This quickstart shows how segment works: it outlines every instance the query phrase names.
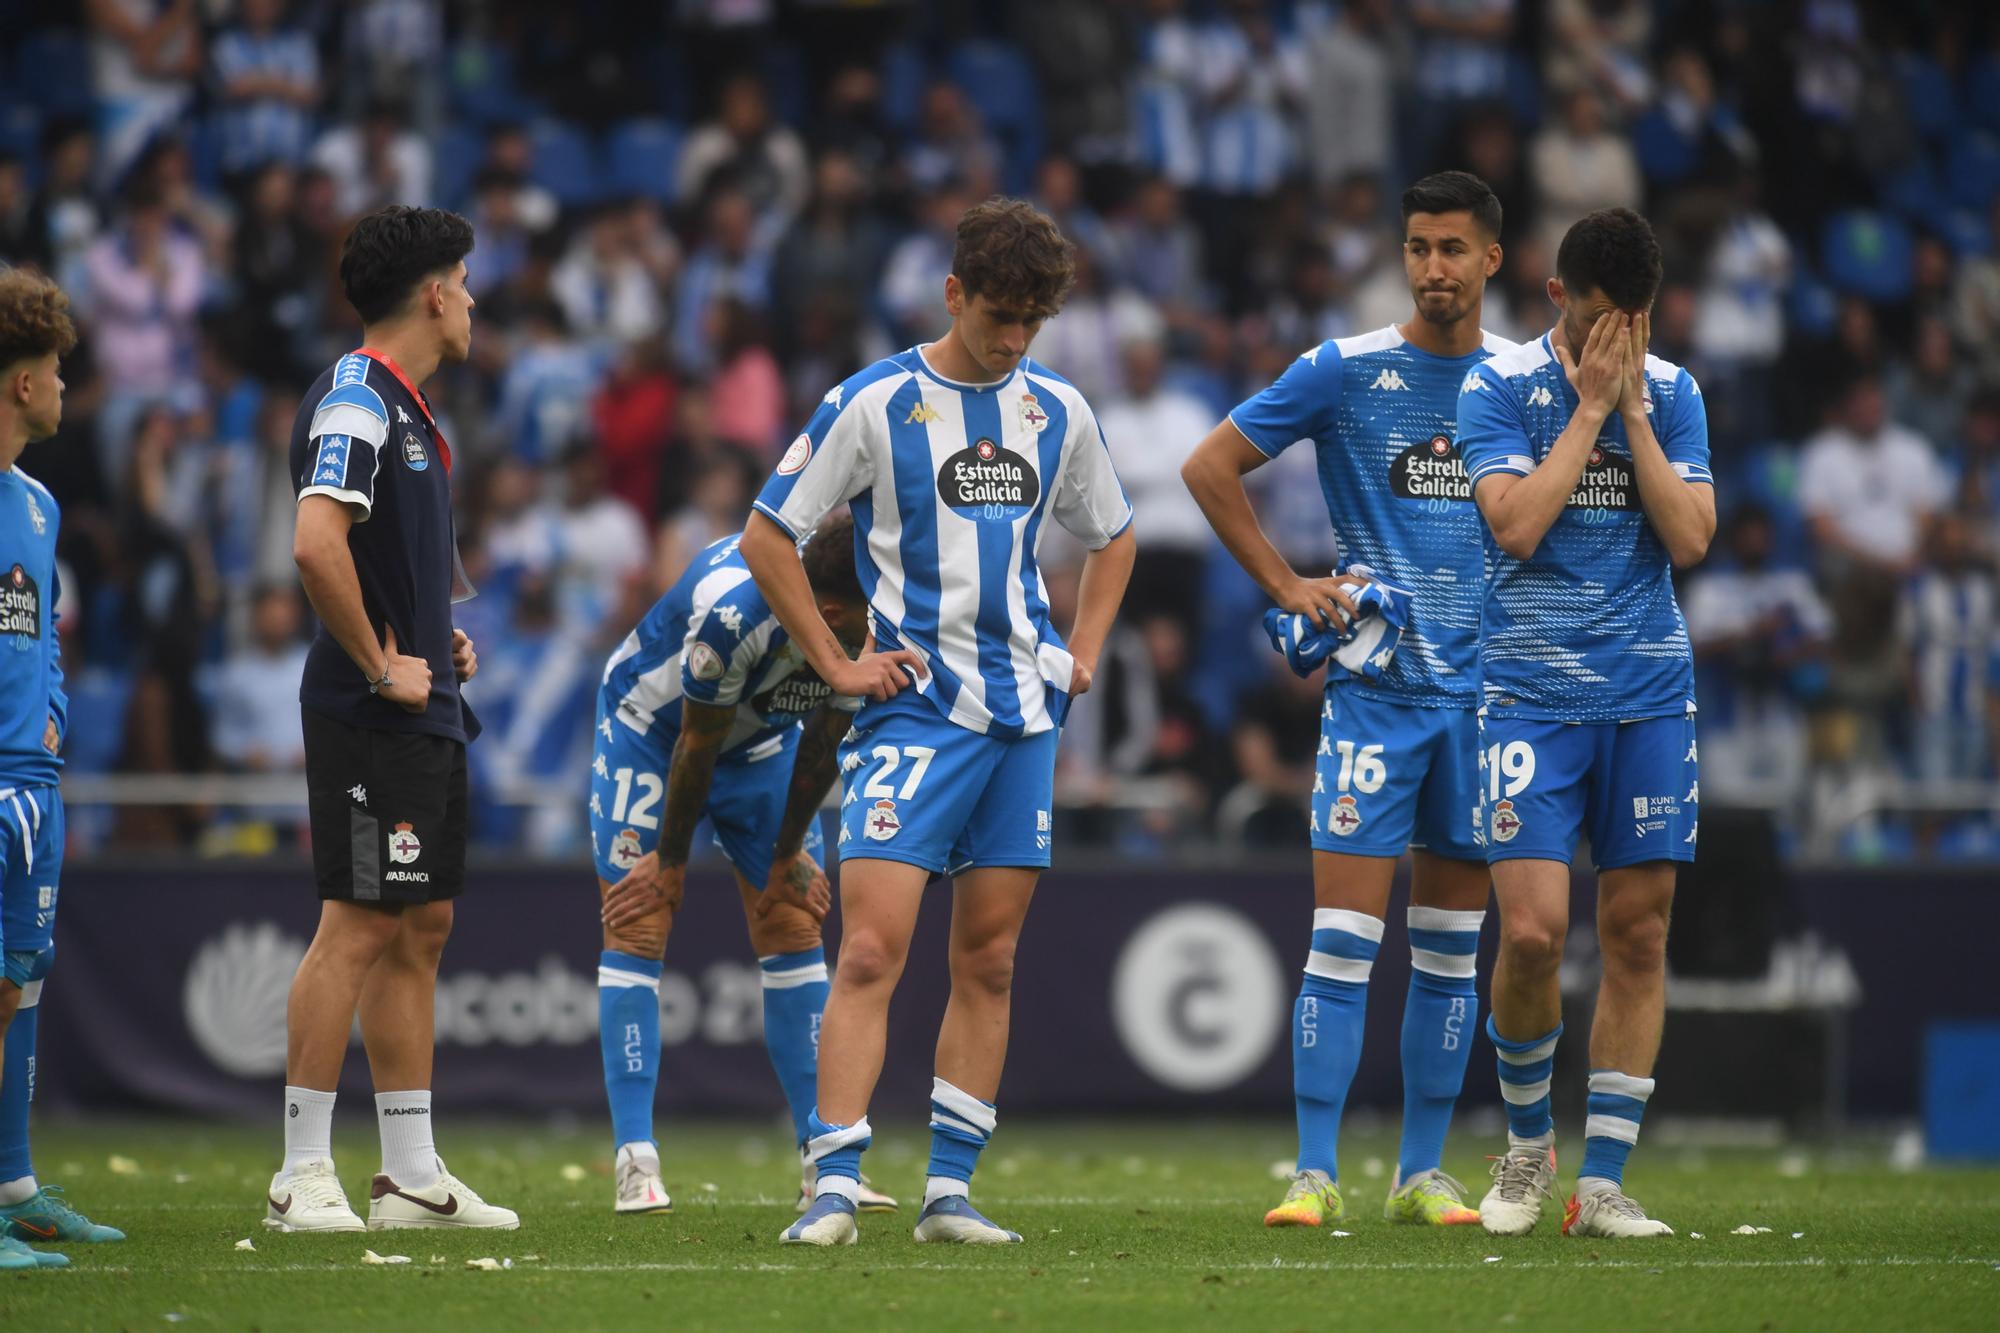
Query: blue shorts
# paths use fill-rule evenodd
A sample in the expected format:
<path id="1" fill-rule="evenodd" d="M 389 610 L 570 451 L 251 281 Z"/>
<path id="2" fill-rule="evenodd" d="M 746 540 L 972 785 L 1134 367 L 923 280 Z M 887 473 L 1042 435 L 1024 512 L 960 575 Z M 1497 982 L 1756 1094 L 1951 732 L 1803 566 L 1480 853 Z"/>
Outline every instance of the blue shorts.
<path id="1" fill-rule="evenodd" d="M 1487 861 L 1532 858 L 1570 862 L 1580 834 L 1589 836 L 1594 863 L 1601 870 L 1661 860 L 1690 862 L 1695 858 L 1699 796 L 1694 714 L 1618 723 L 1570 723 L 1531 719 L 1481 716 L 1480 737 Z"/>
<path id="2" fill-rule="evenodd" d="M 1059 733 L 1057 728 L 1011 741 L 989 737 L 952 723 L 914 691 L 907 691 L 889 700 L 864 706 L 841 749 L 843 784 L 839 853 L 842 860 L 879 859 L 907 862 L 942 874 L 989 866 L 1047 868 L 1051 856 L 1054 767 Z"/>
<path id="3" fill-rule="evenodd" d="M 658 848 L 671 749 L 614 720 L 609 727 L 612 739 L 605 740 L 602 725 L 597 732 L 589 808 L 593 857 L 599 877 L 616 884 L 640 858 Z M 737 870 L 758 892 L 765 888 L 787 800 L 799 732 L 792 727 L 777 744 L 766 743 L 720 758 L 715 766 L 704 814 L 712 826 L 714 841 Z M 824 845 L 817 815 L 807 829 L 802 849 L 817 861 L 823 857 Z"/>
<path id="4" fill-rule="evenodd" d="M 1315 850 L 1364 856 L 1395 857 L 1411 846 L 1459 860 L 1482 861 L 1479 829 L 1476 714 L 1472 708 L 1424 708 L 1365 698 L 1341 683 L 1326 688 L 1312 802 L 1311 843 Z"/>
<path id="5" fill-rule="evenodd" d="M 57 906 L 64 847 L 64 812 L 58 789 L 52 786 L 0 787 L 0 955 L 8 956 L 7 975 L 19 985 L 27 978 L 15 976 L 17 957 L 31 957 L 50 948 Z"/>

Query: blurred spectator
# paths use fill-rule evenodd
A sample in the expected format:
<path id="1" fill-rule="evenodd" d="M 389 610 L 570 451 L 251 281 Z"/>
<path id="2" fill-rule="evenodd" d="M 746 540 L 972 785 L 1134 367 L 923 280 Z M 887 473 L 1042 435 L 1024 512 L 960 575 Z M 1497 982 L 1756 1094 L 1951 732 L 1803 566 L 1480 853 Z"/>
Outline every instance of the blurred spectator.
<path id="1" fill-rule="evenodd" d="M 592 345 L 570 339 L 563 309 L 547 300 L 528 304 L 501 383 L 494 425 L 508 450 L 531 465 L 552 462 L 582 428 L 599 375 L 601 353 Z"/>
<path id="2" fill-rule="evenodd" d="M 1889 577 L 1901 577 L 1912 570 L 1930 520 L 1949 503 L 1948 479 L 1933 447 L 1918 434 L 1887 419 L 1881 382 L 1871 374 L 1862 374 L 1834 403 L 1823 430 L 1806 444 L 1800 463 L 1798 497 L 1823 557 L 1835 570 L 1856 565 Z"/>
<path id="3" fill-rule="evenodd" d="M 1808 756 L 1806 707 L 1823 692 L 1824 657 L 1832 634 L 1832 617 L 1805 570 L 1773 566 L 1775 533 L 1769 512 L 1749 502 L 1731 512 L 1726 528 L 1726 562 L 1691 574 L 1684 595 L 1685 617 L 1695 659 L 1701 727 L 1702 775 L 1710 802 L 1787 805 L 1804 795 Z"/>
<path id="4" fill-rule="evenodd" d="M 1215 543 L 1212 531 L 1179 475 L 1180 465 L 1216 423 L 1212 414 L 1198 398 L 1163 383 L 1166 350 L 1158 331 L 1143 331 L 1125 338 L 1122 348 L 1125 394 L 1106 400 L 1098 414 L 1106 445 L 1136 515 L 1143 515 L 1144 531 L 1126 604 L 1133 616 L 1158 613 L 1178 616 L 1190 638 L 1199 632 L 1199 607 L 1188 595 L 1201 581 L 1203 565 Z"/>
<path id="5" fill-rule="evenodd" d="M 1079 248 L 1075 260 L 1075 284 L 1060 312 L 1044 324 L 1031 350 L 1033 356 L 1065 377 L 1091 402 L 1105 401 L 1121 390 L 1122 380 L 1118 348 L 1130 336 L 1158 337 L 1161 320 L 1144 299 L 1129 291 L 1107 291 L 1105 276 L 1095 254 Z"/>
<path id="6" fill-rule="evenodd" d="M 19 262 L 41 263 L 40 242 L 34 233 L 31 195 L 29 191 L 25 166 L 17 156 L 0 149 L 0 256 L 10 257 Z"/>
<path id="7" fill-rule="evenodd" d="M 1913 579 L 1899 607 L 1898 634 L 1909 653 L 1910 694 L 1916 776 L 1927 781 L 1976 781 L 1989 776 L 1992 729 L 1996 721 L 1995 674 L 2000 665 L 2000 618 L 1993 570 L 1976 552 L 1966 520 L 1955 514 L 1942 515 L 1932 526 L 1925 565 Z"/>
<path id="8" fill-rule="evenodd" d="M 410 127 L 407 106 L 401 101 L 385 96 L 372 103 L 361 121 L 337 124 L 322 135 L 311 154 L 311 163 L 327 173 L 334 183 L 335 206 L 342 217 L 352 219 L 389 203 L 422 206 L 432 203 L 433 157 L 430 145 Z"/>
<path id="9" fill-rule="evenodd" d="M 584 644 L 596 644 L 607 630 L 619 633 L 638 619 L 644 608 L 634 600 L 641 594 L 648 557 L 648 534 L 636 507 L 606 490 L 604 462 L 591 442 L 580 439 L 564 453 L 557 524 L 559 558 L 555 563 L 559 611 L 566 626 Z"/>
<path id="10" fill-rule="evenodd" d="M 785 385 L 758 314 L 740 300 L 728 296 L 713 303 L 708 310 L 708 344 L 713 350 L 716 367 L 711 389 L 715 431 L 722 439 L 741 446 L 765 463 L 776 463 L 779 439 L 788 426 Z"/>
<path id="11" fill-rule="evenodd" d="M 1656 189 L 1688 182 L 1707 183 L 1731 178 L 1751 155 L 1747 137 L 1733 112 L 1718 99 L 1710 69 L 1698 51 L 1684 48 L 1667 57 L 1654 103 L 1634 127 L 1634 146 L 1648 183 Z"/>
<path id="12" fill-rule="evenodd" d="M 320 98 L 318 52 L 311 36 L 301 28 L 279 26 L 287 15 L 284 0 L 241 0 L 240 25 L 227 28 L 216 36 L 212 51 L 221 136 L 221 164 L 225 174 L 241 174 L 273 160 L 295 165 L 303 161 L 311 140 L 313 111 Z"/>
<path id="13" fill-rule="evenodd" d="M 887 124 L 882 106 L 882 82 L 880 74 L 870 66 L 851 64 L 838 67 L 828 82 L 823 111 L 807 128 L 819 157 L 837 153 L 850 158 L 863 183 L 864 195 L 879 189 L 895 155 L 894 132 Z"/>
<path id="14" fill-rule="evenodd" d="M 43 179 L 30 207 L 21 253 L 6 256 L 16 261 L 38 264 L 67 290 L 78 294 L 84 292 L 84 256 L 99 233 L 101 213 L 92 191 L 96 142 L 89 128 L 80 122 L 54 121 L 45 128 L 39 145 Z"/>
<path id="15" fill-rule="evenodd" d="M 1306 808 L 1315 790 L 1316 729 L 1313 724 L 1322 709 L 1324 672 L 1300 679 L 1279 654 L 1266 657 L 1266 682 L 1242 700 L 1230 741 L 1238 784 L 1222 801 L 1217 813 L 1218 833 L 1229 842 L 1245 846 L 1296 845 L 1309 828 L 1318 826 L 1317 812 Z"/>
<path id="16" fill-rule="evenodd" d="M 781 240 L 775 255 L 772 279 L 773 312 L 783 350 L 792 350 L 798 324 L 809 305 L 830 301 L 848 310 L 858 310 L 867 296 L 866 278 L 879 270 L 889 245 L 889 235 L 867 208 L 867 186 L 859 160 L 845 149 L 828 149 L 814 162 L 814 189 L 807 208 Z M 835 371 L 835 378 L 844 378 L 847 371 Z"/>
<path id="17" fill-rule="evenodd" d="M 225 658 L 213 677 L 211 746 L 218 759 L 233 772 L 288 773 L 303 771 L 304 757 L 297 693 L 308 645 L 301 633 L 303 614 L 298 590 L 288 583 L 260 588 L 252 602 L 248 642 Z"/>
<path id="18" fill-rule="evenodd" d="M 685 506 L 669 516 L 661 529 L 653 573 L 653 588 L 662 591 L 672 585 L 687 569 L 694 556 L 711 542 L 742 530 L 762 469 L 736 450 L 724 445 L 698 464 Z"/>
<path id="19" fill-rule="evenodd" d="M 522 217 L 520 181 L 509 172 L 486 166 L 474 177 L 472 203 L 467 216 L 474 226 L 477 245 L 467 259 L 467 289 L 481 301 L 511 282 L 527 264 L 534 233 Z"/>
<path id="20" fill-rule="evenodd" d="M 908 145 L 902 159 L 902 172 L 913 189 L 928 194 L 954 184 L 963 187 L 977 200 L 997 191 L 1001 160 L 999 145 L 985 132 L 975 108 L 956 85 L 939 80 L 924 90 L 917 138 Z"/>
<path id="21" fill-rule="evenodd" d="M 1114 273 L 1122 273 L 1116 239 L 1103 220 L 1084 198 L 1081 173 L 1073 159 L 1060 155 L 1052 155 L 1044 159 L 1037 173 L 1033 202 L 1054 220 L 1064 236 L 1078 246 L 1089 250 Z"/>
<path id="22" fill-rule="evenodd" d="M 552 228 L 558 221 L 560 205 L 552 192 L 534 181 L 535 150 L 533 141 L 525 127 L 517 123 L 503 123 L 492 128 L 488 134 L 481 170 L 495 177 L 512 180 L 515 193 L 514 211 L 521 224 L 533 234 Z"/>
<path id="23" fill-rule="evenodd" d="M 1514 31 L 1516 0 L 1412 0 L 1407 11 L 1417 42 L 1410 96 L 1411 112 L 1405 158 L 1426 163 L 1434 157 L 1437 139 L 1468 105 L 1505 97 L 1508 85 L 1508 45 Z"/>
<path id="24" fill-rule="evenodd" d="M 232 271 L 236 279 L 236 314 L 233 324 L 233 350 L 237 359 L 259 377 L 279 382 L 307 377 L 310 330 L 317 324 L 319 286 L 328 257 L 298 215 L 295 173 L 289 165 L 272 161 L 254 175 L 246 188 L 245 208 L 234 233 Z"/>
<path id="25" fill-rule="evenodd" d="M 1638 209 L 1644 201 L 1637 161 L 1626 138 L 1607 129 L 1601 99 L 1591 87 L 1580 87 L 1563 99 L 1561 119 L 1539 132 L 1529 149 L 1530 171 L 1543 243 L 1554 251 L 1571 225 L 1592 211 L 1616 207 Z"/>
<path id="26" fill-rule="evenodd" d="M 1958 357 L 1948 325 L 1934 314 L 1919 318 L 1910 355 L 1893 363 L 1885 376 L 1885 391 L 1889 417 L 1921 434 L 1937 451 L 1956 452 L 1965 413 L 1978 384 L 1975 370 Z"/>
<path id="27" fill-rule="evenodd" d="M 1207 303 L 1204 290 L 1202 241 L 1199 230 L 1182 215 L 1180 192 L 1166 176 L 1154 176 L 1138 185 L 1128 216 L 1115 228 L 1125 276 L 1138 293 L 1154 303 L 1173 327 L 1185 324 Z"/>
<path id="28" fill-rule="evenodd" d="M 202 66 L 200 18 L 194 0 L 85 0 L 85 10 L 92 29 L 91 54 L 93 90 L 97 99 L 101 140 L 98 183 L 104 189 L 115 188 L 155 135 L 175 121 L 192 101 L 194 80 Z"/>
<path id="29" fill-rule="evenodd" d="M 1353 0 L 1342 8 L 1339 20 L 1315 36 L 1306 47 L 1310 74 L 1305 91 L 1305 142 L 1313 183 L 1326 190 L 1357 175 L 1382 176 L 1394 170 L 1392 21 L 1388 0 Z"/>
<path id="30" fill-rule="evenodd" d="M 661 292 L 661 277 L 647 261 L 635 212 L 627 205 L 606 205 L 595 214 L 552 273 L 551 286 L 574 334 L 593 343 L 627 342 L 655 336 L 664 329 L 666 314 Z"/>
<path id="31" fill-rule="evenodd" d="M 773 121 L 764 84 L 752 73 L 733 75 L 721 88 L 717 117 L 691 132 L 682 150 L 676 170 L 678 198 L 698 206 L 717 183 L 725 183 L 744 194 L 765 229 L 780 232 L 805 205 L 812 174 L 802 141 L 788 128 Z"/>
<path id="32" fill-rule="evenodd" d="M 1214 194 L 1233 197 L 1269 194 L 1295 169 L 1299 156 L 1294 122 L 1301 109 L 1310 75 L 1306 53 L 1290 38 L 1280 34 L 1261 0 L 1228 0 L 1222 7 L 1227 15 L 1203 26 L 1199 33 L 1196 78 L 1205 133 L 1203 185 Z"/>
<path id="33" fill-rule="evenodd" d="M 1201 183 L 1205 151 L 1197 127 L 1199 53 L 1196 27 L 1185 13 L 1185 0 L 1144 0 L 1145 21 L 1140 33 L 1139 124 L 1140 156 L 1145 165 L 1183 189 Z"/>
<path id="34" fill-rule="evenodd" d="M 671 370 L 663 340 L 655 338 L 628 343 L 614 362 L 591 406 L 592 422 L 605 467 L 607 489 L 630 505 L 650 527 L 660 515 L 662 478 L 680 390 Z"/>
<path id="35" fill-rule="evenodd" d="M 1017 0 L 1011 7 L 1015 29 L 1041 77 L 1041 109 L 1050 141 L 1087 164 L 1122 159 L 1129 143 L 1131 90 L 1124 75 L 1133 65 L 1119 11 L 1113 5 L 1077 4 L 1070 0 Z"/>
<path id="36" fill-rule="evenodd" d="M 1730 209 L 1708 251 L 1692 331 L 1692 348 L 1701 360 L 1713 432 L 1726 441 L 1752 442 L 1769 433 L 1773 420 L 1767 374 L 1783 353 L 1786 335 L 1785 299 L 1791 286 L 1793 258 L 1790 242 L 1760 205 L 1758 175 L 1746 169 L 1737 175 Z"/>
<path id="37" fill-rule="evenodd" d="M 86 256 L 88 313 L 95 331 L 94 350 L 99 369 L 118 398 L 129 404 L 163 394 L 192 378 L 196 316 L 206 270 L 196 241 L 172 227 L 164 201 L 150 185 L 136 187 L 120 226 L 93 243 Z M 123 440 L 115 438 L 131 419 L 132 408 L 107 413 L 106 428 L 113 433 L 106 475 L 119 475 Z"/>
<path id="38" fill-rule="evenodd" d="M 346 0 L 338 7 L 341 24 L 342 74 L 332 90 L 341 100 L 344 115 L 359 116 L 372 101 L 388 94 L 409 97 L 414 125 L 428 135 L 436 134 L 447 80 L 438 76 L 447 63 L 443 36 L 446 7 L 431 0 Z"/>
<path id="39" fill-rule="evenodd" d="M 690 256 L 681 277 L 674 317 L 673 333 L 675 357 L 684 370 L 711 373 L 716 364 L 714 349 L 707 344 L 706 318 L 711 303 L 730 297 L 755 310 L 764 311 L 771 303 L 772 240 L 761 233 L 749 198 L 735 189 L 722 189 L 715 194 L 708 208 L 705 240 Z"/>
<path id="40" fill-rule="evenodd" d="M 2000 193 L 1991 202 L 1988 232 L 1991 241 L 1988 253 L 1962 259 L 1954 280 L 1954 298 L 1950 314 L 1954 331 L 1963 347 L 1968 350 L 1983 382 L 1990 386 L 2000 385 Z"/>
<path id="41" fill-rule="evenodd" d="M 942 307 L 944 280 L 950 271 L 958 219 L 974 200 L 963 190 L 953 187 L 940 190 L 925 202 L 921 216 L 922 225 L 893 247 L 884 266 L 877 295 L 892 345 L 898 349 L 927 341 L 942 332 L 947 322 Z"/>
<path id="42" fill-rule="evenodd" d="M 1653 27 L 1653 6 L 1646 0 L 1550 0 L 1546 18 L 1547 39 L 1543 60 L 1543 75 L 1552 93 L 1563 98 L 1580 91 L 1590 91 L 1613 108 L 1621 120 L 1647 103 L 1651 85 L 1647 50 Z"/>

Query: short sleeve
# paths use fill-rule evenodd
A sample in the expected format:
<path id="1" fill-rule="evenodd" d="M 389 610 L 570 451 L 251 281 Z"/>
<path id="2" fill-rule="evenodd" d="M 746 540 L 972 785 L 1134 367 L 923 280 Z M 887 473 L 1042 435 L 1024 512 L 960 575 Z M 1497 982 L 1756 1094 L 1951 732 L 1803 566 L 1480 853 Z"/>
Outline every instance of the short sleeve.
<path id="1" fill-rule="evenodd" d="M 854 410 L 847 396 L 858 391 L 852 380 L 831 389 L 802 432 L 791 444 L 752 506 L 797 540 L 812 531 L 826 514 L 870 486 L 873 466 L 866 436 L 866 412 Z"/>
<path id="2" fill-rule="evenodd" d="M 1229 418 L 1243 436 L 1268 457 L 1275 457 L 1301 439 L 1330 437 L 1333 412 L 1340 398 L 1342 358 L 1336 344 L 1330 340 L 1304 353 L 1272 384 L 1238 406 Z"/>
<path id="3" fill-rule="evenodd" d="M 695 606 L 684 644 L 682 658 L 682 685 L 685 696 L 698 702 L 719 707 L 733 706 L 740 701 L 757 662 L 764 656 L 778 624 L 762 602 L 753 582 L 747 578 L 719 594 L 709 607 Z"/>
<path id="4" fill-rule="evenodd" d="M 1060 526 L 1092 550 L 1100 549 L 1131 525 L 1133 509 L 1114 468 L 1100 424 L 1091 408 L 1080 399 L 1069 415 L 1069 436 L 1065 444 L 1060 476 L 1051 503 L 1050 512 Z"/>
<path id="5" fill-rule="evenodd" d="M 835 694 L 828 699 L 827 706 L 833 710 L 841 713 L 852 714 L 859 711 L 864 701 L 861 697 Z"/>
<path id="6" fill-rule="evenodd" d="M 301 469 L 299 499 L 312 494 L 324 494 L 360 509 L 359 521 L 365 521 L 372 509 L 380 451 L 388 436 L 388 413 L 382 397 L 362 380 L 333 387 L 316 408 L 310 425 L 305 466 Z"/>
<path id="7" fill-rule="evenodd" d="M 1665 429 L 1659 440 L 1663 453 L 1678 475 L 1685 481 L 1713 484 L 1705 408 L 1698 385 L 1686 370 L 1682 368 L 1675 379 L 1673 400 L 1664 423 Z"/>
<path id="8" fill-rule="evenodd" d="M 1462 382 L 1457 402 L 1456 436 L 1462 461 L 1474 489 L 1484 477 L 1497 474 L 1528 475 L 1537 465 L 1519 396 L 1489 364 L 1482 364 L 1469 371 Z"/>

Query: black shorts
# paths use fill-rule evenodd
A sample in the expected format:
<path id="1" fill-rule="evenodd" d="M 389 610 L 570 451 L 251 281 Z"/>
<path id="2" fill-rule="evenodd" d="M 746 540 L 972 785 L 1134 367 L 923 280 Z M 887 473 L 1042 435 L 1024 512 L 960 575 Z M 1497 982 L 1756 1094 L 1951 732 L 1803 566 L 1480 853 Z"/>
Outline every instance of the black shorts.
<path id="1" fill-rule="evenodd" d="M 421 903 L 456 898 L 463 886 L 468 830 L 467 771 L 464 742 L 440 736 L 359 728 L 302 709 L 302 720 L 314 865 L 320 899 L 366 903 Z"/>

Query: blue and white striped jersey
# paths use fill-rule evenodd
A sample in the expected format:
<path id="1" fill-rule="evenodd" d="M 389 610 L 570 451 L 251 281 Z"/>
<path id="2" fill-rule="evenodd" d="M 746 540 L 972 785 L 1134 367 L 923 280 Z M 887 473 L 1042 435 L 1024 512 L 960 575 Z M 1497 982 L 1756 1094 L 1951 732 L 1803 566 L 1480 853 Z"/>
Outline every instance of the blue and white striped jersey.
<path id="1" fill-rule="evenodd" d="M 723 755 L 760 759 L 759 747 L 777 748 L 784 735 L 824 703 L 848 713 L 859 709 L 860 700 L 834 694 L 795 648 L 760 592 L 737 551 L 740 536 L 734 535 L 706 546 L 672 588 L 659 599 L 608 660 L 600 689 L 601 727 L 618 724 L 659 743 L 663 754 L 671 752 L 681 726 L 683 698 L 737 710 L 734 726 L 724 742 Z"/>
<path id="2" fill-rule="evenodd" d="M 974 732 L 1010 739 L 1051 729 L 1048 688 L 1067 689 L 1073 662 L 1050 618 L 1037 555 L 1048 516 L 1093 550 L 1102 547 L 1130 525 L 1132 513 L 1092 410 L 1074 386 L 1029 358 L 996 384 L 963 384 L 940 377 L 914 347 L 866 368 L 829 392 L 754 504 L 795 538 L 807 534 L 833 507 L 848 501 L 855 521 L 857 569 L 879 649 L 910 649 L 930 670 L 919 690 L 947 719 Z"/>
<path id="3" fill-rule="evenodd" d="M 1378 681 L 1355 680 L 1342 685 L 1362 695 L 1408 706 L 1468 708 L 1477 701 L 1476 643 L 1483 574 L 1479 519 L 1454 438 L 1457 393 L 1466 373 L 1480 361 L 1517 345 L 1488 332 L 1480 349 L 1462 358 L 1440 358 L 1416 349 L 1393 325 L 1364 335 L 1328 341 L 1304 353 L 1277 381 L 1236 408 L 1229 418 L 1255 447 L 1274 458 L 1298 441 L 1309 442 L 1317 457 L 1321 486 L 1343 564 L 1364 563 L 1387 581 L 1412 593 L 1409 620 L 1394 657 Z"/>
<path id="4" fill-rule="evenodd" d="M 48 490 L 16 466 L 0 472 L 0 788 L 56 784 L 62 761 L 42 744 L 49 719 L 55 718 L 59 733 L 67 733 L 67 702 L 59 660 L 55 608 L 59 593 L 55 552 L 61 511 Z"/>
<path id="5" fill-rule="evenodd" d="M 1623 422 L 1615 413 L 1606 419 L 1576 488 L 1529 560 L 1515 560 L 1486 533 L 1486 585 L 1478 641 L 1486 707 L 1497 715 L 1575 722 L 1615 722 L 1684 714 L 1693 705 L 1692 649 L 1672 584 L 1670 558 L 1643 511 Z M 1458 443 L 1473 486 L 1494 473 L 1528 474 L 1543 460 L 1579 405 L 1546 335 L 1480 365 L 1465 377 L 1458 400 Z M 1684 369 L 1649 354 L 1645 363 L 1653 433 L 1682 480 L 1712 485 L 1706 420 L 1698 386 Z"/>

